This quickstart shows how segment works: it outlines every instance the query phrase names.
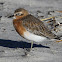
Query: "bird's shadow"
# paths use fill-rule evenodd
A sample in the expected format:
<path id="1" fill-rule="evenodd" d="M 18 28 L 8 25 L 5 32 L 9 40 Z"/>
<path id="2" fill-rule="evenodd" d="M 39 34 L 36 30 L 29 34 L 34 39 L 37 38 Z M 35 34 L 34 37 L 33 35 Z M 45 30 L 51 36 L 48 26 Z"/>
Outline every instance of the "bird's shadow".
<path id="1" fill-rule="evenodd" d="M 0 39 L 0 46 L 11 48 L 30 48 L 31 47 L 31 43 L 29 43 L 22 41 L 18 42 L 20 41 L 16 41 L 10 40 Z M 33 44 L 33 48 L 36 47 L 49 48 L 51 47 L 41 45 Z"/>

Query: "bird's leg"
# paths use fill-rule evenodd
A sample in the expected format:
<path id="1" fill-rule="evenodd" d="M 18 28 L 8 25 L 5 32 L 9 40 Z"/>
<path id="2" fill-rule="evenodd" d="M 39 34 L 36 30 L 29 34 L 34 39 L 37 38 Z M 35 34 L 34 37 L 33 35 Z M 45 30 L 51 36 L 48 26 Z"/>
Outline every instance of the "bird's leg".
<path id="1" fill-rule="evenodd" d="M 24 49 L 25 55 L 26 56 L 30 56 L 29 53 L 32 49 L 33 45 L 33 40 L 31 43 L 31 48 L 26 48 Z"/>
<path id="2" fill-rule="evenodd" d="M 32 50 L 33 44 L 33 40 L 31 43 L 31 46 L 30 50 Z"/>

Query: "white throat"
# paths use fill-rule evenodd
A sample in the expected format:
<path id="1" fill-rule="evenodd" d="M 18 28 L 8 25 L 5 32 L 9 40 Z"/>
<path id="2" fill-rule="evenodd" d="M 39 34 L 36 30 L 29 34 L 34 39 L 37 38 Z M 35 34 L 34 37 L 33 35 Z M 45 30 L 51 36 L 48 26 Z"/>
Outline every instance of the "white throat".
<path id="1" fill-rule="evenodd" d="M 15 15 L 13 18 L 14 19 L 16 19 Z"/>

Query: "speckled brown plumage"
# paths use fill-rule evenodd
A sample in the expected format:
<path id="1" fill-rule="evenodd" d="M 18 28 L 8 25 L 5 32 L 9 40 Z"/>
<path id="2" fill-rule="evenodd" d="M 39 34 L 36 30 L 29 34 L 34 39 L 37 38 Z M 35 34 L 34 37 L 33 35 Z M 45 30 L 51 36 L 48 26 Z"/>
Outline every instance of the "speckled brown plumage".
<path id="1" fill-rule="evenodd" d="M 22 8 L 18 8 L 20 9 L 16 9 L 14 13 L 16 14 L 14 16 L 17 18 L 13 20 L 13 24 L 15 28 L 19 35 L 22 35 L 20 36 L 24 37 L 24 32 L 28 31 L 29 32 L 34 34 L 35 35 L 47 37 L 51 39 L 57 38 L 58 40 L 59 37 L 50 31 L 44 24 L 44 23 L 32 15 L 28 13 L 28 11 Z M 27 35 L 27 34 L 26 33 L 26 35 Z"/>
<path id="2" fill-rule="evenodd" d="M 28 15 L 18 20 L 19 24 L 21 25 L 20 21 L 21 22 L 22 20 L 22 24 L 24 28 L 28 31 L 32 33 L 40 36 L 44 36 L 50 38 L 56 38 L 57 36 L 53 33 L 45 26 L 43 22 L 42 22 L 38 19 L 35 17 L 31 15 Z"/>

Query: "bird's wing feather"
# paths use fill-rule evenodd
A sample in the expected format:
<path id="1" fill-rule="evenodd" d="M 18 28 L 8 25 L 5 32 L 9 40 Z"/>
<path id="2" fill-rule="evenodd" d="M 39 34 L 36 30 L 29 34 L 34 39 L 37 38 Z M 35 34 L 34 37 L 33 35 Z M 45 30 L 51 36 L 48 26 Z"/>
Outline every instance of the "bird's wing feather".
<path id="1" fill-rule="evenodd" d="M 22 21 L 23 19 L 22 23 L 23 25 L 26 29 L 28 31 L 32 33 L 40 36 L 45 36 L 46 37 L 53 38 L 57 36 L 51 32 L 44 24 L 44 23 L 35 17 L 31 15 L 27 15 L 27 16 L 21 19 Z"/>

